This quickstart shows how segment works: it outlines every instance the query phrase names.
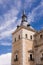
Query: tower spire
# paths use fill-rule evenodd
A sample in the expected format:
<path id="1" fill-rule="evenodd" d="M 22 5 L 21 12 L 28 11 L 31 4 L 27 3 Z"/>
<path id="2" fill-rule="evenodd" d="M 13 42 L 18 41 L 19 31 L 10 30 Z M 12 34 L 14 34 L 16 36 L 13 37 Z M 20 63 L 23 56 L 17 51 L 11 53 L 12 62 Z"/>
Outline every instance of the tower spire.
<path id="1" fill-rule="evenodd" d="M 22 18 L 22 22 L 27 22 L 27 17 L 25 13 L 25 10 L 23 10 Z"/>
<path id="2" fill-rule="evenodd" d="M 28 21 L 27 23 L 27 17 L 25 13 L 25 10 L 23 10 L 22 16 L 21 25 L 27 26 Z"/>
<path id="3" fill-rule="evenodd" d="M 23 14 L 25 15 L 25 10 L 23 10 Z"/>

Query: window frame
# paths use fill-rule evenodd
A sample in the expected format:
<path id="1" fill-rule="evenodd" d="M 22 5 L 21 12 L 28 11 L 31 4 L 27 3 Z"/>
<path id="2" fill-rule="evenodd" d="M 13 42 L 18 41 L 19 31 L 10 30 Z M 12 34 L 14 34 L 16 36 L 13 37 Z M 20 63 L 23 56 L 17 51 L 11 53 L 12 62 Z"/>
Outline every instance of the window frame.
<path id="1" fill-rule="evenodd" d="M 32 35 L 30 35 L 30 39 L 32 40 Z"/>
<path id="2" fill-rule="evenodd" d="M 29 35 L 25 34 L 25 38 L 28 38 L 28 36 Z"/>

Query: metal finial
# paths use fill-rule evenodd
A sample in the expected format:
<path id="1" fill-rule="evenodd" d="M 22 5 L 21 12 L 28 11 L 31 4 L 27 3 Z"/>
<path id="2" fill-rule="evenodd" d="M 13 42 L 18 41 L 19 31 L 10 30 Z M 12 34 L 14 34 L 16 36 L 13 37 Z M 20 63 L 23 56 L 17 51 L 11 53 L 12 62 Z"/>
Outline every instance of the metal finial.
<path id="1" fill-rule="evenodd" d="M 25 10 L 23 10 L 23 14 L 25 14 Z"/>

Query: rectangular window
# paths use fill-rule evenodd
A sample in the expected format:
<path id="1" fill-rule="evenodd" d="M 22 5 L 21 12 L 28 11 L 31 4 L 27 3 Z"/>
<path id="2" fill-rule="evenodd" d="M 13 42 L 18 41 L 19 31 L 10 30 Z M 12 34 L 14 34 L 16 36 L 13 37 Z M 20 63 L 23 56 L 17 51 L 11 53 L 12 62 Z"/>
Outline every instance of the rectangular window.
<path id="1" fill-rule="evenodd" d="M 16 61 L 18 61 L 18 56 L 16 54 Z"/>
<path id="2" fill-rule="evenodd" d="M 34 59 L 31 53 L 30 55 L 30 61 L 34 61 Z"/>
<path id="3" fill-rule="evenodd" d="M 32 60 L 32 54 L 30 54 L 30 60 Z"/>
<path id="4" fill-rule="evenodd" d="M 15 41 L 16 43 L 16 39 L 15 37 Z"/>
<path id="5" fill-rule="evenodd" d="M 32 35 L 31 34 L 30 39 L 32 39 Z"/>
<path id="6" fill-rule="evenodd" d="M 25 34 L 25 38 L 27 38 L 27 34 Z"/>
<path id="7" fill-rule="evenodd" d="M 41 33 L 40 38 L 42 38 L 43 37 Z"/>

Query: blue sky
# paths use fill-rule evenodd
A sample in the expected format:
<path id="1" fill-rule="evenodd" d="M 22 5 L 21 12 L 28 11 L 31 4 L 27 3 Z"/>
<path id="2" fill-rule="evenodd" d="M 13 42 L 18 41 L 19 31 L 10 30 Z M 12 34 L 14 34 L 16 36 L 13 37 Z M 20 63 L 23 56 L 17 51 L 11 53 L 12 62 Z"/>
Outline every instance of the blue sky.
<path id="1" fill-rule="evenodd" d="M 6 61 L 6 58 L 5 57 L 7 57 L 8 55 L 11 56 L 11 52 L 12 52 L 12 33 L 16 29 L 16 26 L 21 23 L 22 10 L 23 11 L 23 9 L 25 9 L 26 14 L 28 18 L 27 19 L 29 24 L 30 23 L 31 26 L 38 31 L 39 30 L 43 29 L 43 0 L 0 0 L 0 58 L 1 58 L 0 61 L 1 62 L 0 65 L 10 65 L 10 62 L 7 64 L 7 61 L 6 64 L 3 62 L 3 64 L 2 63 L 1 61 L 3 60 L 4 57 Z M 10 57 L 11 58 L 11 57 Z M 2 60 L 1 60 L 2 59 Z M 9 60 L 10 60 L 10 59 Z"/>

